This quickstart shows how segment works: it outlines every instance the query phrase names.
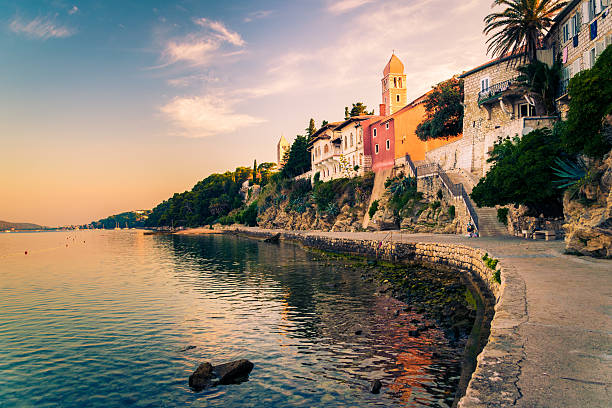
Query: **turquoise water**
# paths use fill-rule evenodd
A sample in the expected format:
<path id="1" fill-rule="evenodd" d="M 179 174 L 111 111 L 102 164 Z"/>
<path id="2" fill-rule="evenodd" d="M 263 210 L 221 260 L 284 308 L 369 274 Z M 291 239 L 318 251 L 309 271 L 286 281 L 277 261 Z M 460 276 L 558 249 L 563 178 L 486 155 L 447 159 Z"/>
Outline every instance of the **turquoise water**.
<path id="1" fill-rule="evenodd" d="M 411 312 L 393 313 L 403 305 L 392 299 L 376 296 L 373 289 L 354 270 L 288 243 L 276 245 L 230 236 L 146 236 L 135 230 L 0 234 L 0 407 L 279 407 L 450 406 L 459 374 L 459 350 L 452 348 L 438 329 L 414 339 L 407 335 L 411 319 L 422 318 Z M 256 364 L 248 381 L 239 385 L 221 386 L 195 393 L 188 387 L 187 378 L 201 362 L 221 363 L 244 357 Z M 368 393 L 369 381 L 378 377 L 385 385 L 380 396 Z"/>

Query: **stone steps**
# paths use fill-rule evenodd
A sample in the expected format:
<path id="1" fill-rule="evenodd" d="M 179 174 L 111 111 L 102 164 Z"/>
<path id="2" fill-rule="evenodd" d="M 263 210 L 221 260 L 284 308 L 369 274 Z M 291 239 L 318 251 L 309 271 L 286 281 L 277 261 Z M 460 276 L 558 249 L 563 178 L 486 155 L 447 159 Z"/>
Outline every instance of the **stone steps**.
<path id="1" fill-rule="evenodd" d="M 499 222 L 497 218 L 497 209 L 488 207 L 476 207 L 476 212 L 478 215 L 479 231 L 479 235 L 483 237 L 502 236 L 509 235 L 507 228 L 504 224 Z"/>

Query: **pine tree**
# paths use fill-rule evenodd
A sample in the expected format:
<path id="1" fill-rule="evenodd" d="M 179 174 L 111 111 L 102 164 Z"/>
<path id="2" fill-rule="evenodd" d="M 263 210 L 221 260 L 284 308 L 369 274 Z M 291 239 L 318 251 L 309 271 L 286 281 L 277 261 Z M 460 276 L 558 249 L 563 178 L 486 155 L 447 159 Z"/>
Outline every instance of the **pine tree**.
<path id="1" fill-rule="evenodd" d="M 255 158 L 253 166 L 253 183 L 254 185 L 257 179 L 257 162 Z"/>
<path id="2" fill-rule="evenodd" d="M 315 124 L 315 122 L 313 118 L 311 118 L 309 122 L 309 124 L 308 128 L 305 129 L 308 137 L 312 136 L 316 131 L 317 130 Z"/>

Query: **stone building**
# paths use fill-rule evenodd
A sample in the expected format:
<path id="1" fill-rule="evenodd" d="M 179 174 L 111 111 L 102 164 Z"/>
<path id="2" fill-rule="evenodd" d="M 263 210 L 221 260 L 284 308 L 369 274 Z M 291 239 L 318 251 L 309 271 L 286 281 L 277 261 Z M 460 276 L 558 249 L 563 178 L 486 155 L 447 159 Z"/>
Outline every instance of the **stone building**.
<path id="1" fill-rule="evenodd" d="M 573 0 L 555 17 L 554 23 L 545 39 L 545 45 L 551 52 L 553 60 L 560 59 L 563 65 L 562 80 L 558 97 L 559 107 L 563 114 L 567 111 L 567 90 L 570 79 L 580 71 L 591 68 L 603 50 L 612 43 L 612 16 L 610 16 L 611 0 Z"/>
<path id="2" fill-rule="evenodd" d="M 308 145 L 308 149 L 311 155 L 311 165 L 312 177 L 318 172 L 320 180 L 325 181 L 340 177 L 342 146 L 340 139 L 335 131 L 336 127 L 344 122 L 333 122 L 325 125 L 318 129 L 311 137 Z"/>
<path id="3" fill-rule="evenodd" d="M 483 177 L 491 166 L 487 161 L 495 142 L 506 137 L 522 136 L 537 128 L 550 127 L 556 119 L 536 111 L 535 101 L 528 97 L 527 92 L 515 82 L 519 72 L 515 69 L 520 63 L 517 56 L 508 56 L 495 59 L 458 76 L 464 80 L 464 107 L 463 134 L 461 138 L 451 143 L 427 152 L 426 157 L 427 161 L 437 163 L 445 170 L 462 169 L 473 174 L 477 178 Z"/>
<path id="4" fill-rule="evenodd" d="M 287 158 L 286 156 L 289 152 L 291 147 L 289 143 L 284 137 L 284 135 L 281 135 L 281 137 L 277 145 L 277 158 L 278 168 L 282 168 L 286 162 Z"/>

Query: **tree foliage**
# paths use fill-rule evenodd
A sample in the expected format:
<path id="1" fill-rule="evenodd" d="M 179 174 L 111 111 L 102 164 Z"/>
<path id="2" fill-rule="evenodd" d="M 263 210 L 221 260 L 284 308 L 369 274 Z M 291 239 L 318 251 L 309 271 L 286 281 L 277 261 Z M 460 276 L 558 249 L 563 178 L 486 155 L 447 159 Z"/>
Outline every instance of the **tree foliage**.
<path id="1" fill-rule="evenodd" d="M 472 199 L 480 206 L 492 207 L 496 205 L 524 204 L 534 211 L 550 215 L 559 215 L 561 211 L 561 192 L 553 186 L 554 175 L 552 167 L 556 158 L 562 151 L 560 137 L 549 129 L 536 129 L 520 139 L 516 136 L 513 140 L 507 139 L 498 141 L 495 145 L 489 161 L 495 164 L 474 188 L 471 194 Z"/>
<path id="2" fill-rule="evenodd" d="M 564 124 L 564 129 L 562 139 L 566 150 L 570 153 L 577 154 L 582 153 L 593 158 L 601 158 L 612 148 L 611 143 L 604 135 L 604 118 L 612 113 L 612 47 L 608 46 L 604 52 L 598 58 L 593 68 L 581 72 L 570 80 L 569 89 L 569 110 L 567 120 Z"/>
<path id="3" fill-rule="evenodd" d="M 146 226 L 198 226 L 212 223 L 229 212 L 242 206 L 242 199 L 239 193 L 240 188 L 252 173 L 252 169 L 248 167 L 239 167 L 234 171 L 221 174 L 212 174 L 196 184 L 192 190 L 174 194 L 171 198 L 161 203 L 154 208 L 145 223 Z"/>
<path id="4" fill-rule="evenodd" d="M 543 36 L 552 25 L 554 16 L 565 7 L 568 1 L 560 0 L 495 0 L 492 6 L 507 6 L 503 11 L 491 13 L 485 17 L 484 21 L 486 25 L 483 31 L 485 35 L 490 36 L 487 40 L 488 46 L 487 52 L 491 53 L 495 58 L 514 54 L 525 56 L 529 62 L 536 61 L 537 47 Z"/>
<path id="5" fill-rule="evenodd" d="M 362 103 L 362 102 L 352 103 L 352 107 L 349 112 L 348 107 L 345 107 L 345 119 L 352 117 L 363 115 L 373 115 L 375 111 L 368 112 L 367 110 L 367 106 Z"/>
<path id="6" fill-rule="evenodd" d="M 551 115 L 556 112 L 555 101 L 561 78 L 562 63 L 559 59 L 550 67 L 545 63 L 536 60 L 517 68 L 520 74 L 517 81 L 538 98 L 540 103 L 536 103 L 536 105 L 541 105 L 544 109 L 536 109 L 545 113 Z"/>
<path id="7" fill-rule="evenodd" d="M 308 126 L 305 130 L 306 130 L 306 134 L 309 139 L 316 131 L 317 130 L 315 124 L 315 122 L 313 118 L 311 118 Z"/>
<path id="8" fill-rule="evenodd" d="M 434 86 L 432 91 L 426 97 L 425 103 L 426 115 L 424 121 L 417 126 L 416 133 L 419 138 L 424 141 L 431 139 L 446 138 L 462 134 L 464 110 L 462 103 L 464 95 L 463 84 L 463 80 L 455 78 L 451 78 Z"/>
<path id="9" fill-rule="evenodd" d="M 306 136 L 298 135 L 293 143 L 289 152 L 289 156 L 286 163 L 283 168 L 281 173 L 283 178 L 291 178 L 309 171 L 311 167 L 311 161 L 310 154 L 307 149 L 308 139 Z"/>

